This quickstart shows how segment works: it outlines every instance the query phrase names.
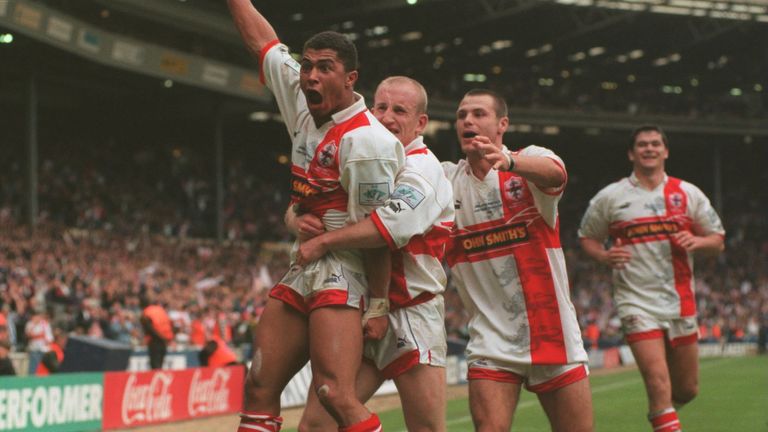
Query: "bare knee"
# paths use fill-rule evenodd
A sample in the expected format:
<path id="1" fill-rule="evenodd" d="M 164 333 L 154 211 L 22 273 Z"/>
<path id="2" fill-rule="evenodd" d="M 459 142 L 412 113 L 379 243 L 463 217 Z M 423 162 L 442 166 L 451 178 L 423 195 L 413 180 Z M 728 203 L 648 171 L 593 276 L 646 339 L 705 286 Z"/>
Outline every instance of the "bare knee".
<path id="1" fill-rule="evenodd" d="M 492 416 L 486 417 L 474 417 L 473 422 L 475 430 L 479 432 L 508 432 L 511 426 L 511 422 L 500 421 Z"/>
<path id="2" fill-rule="evenodd" d="M 245 393 L 246 401 L 251 405 L 256 404 L 260 406 L 266 406 L 277 405 L 279 408 L 280 398 L 280 393 L 278 389 L 270 388 L 261 378 L 259 373 L 254 370 L 250 370 L 247 375 L 245 381 Z"/>
<path id="3" fill-rule="evenodd" d="M 677 405 L 682 405 L 686 404 L 690 402 L 698 395 L 699 389 L 698 383 L 693 383 L 682 386 L 673 389 L 673 402 Z"/>
<path id="4" fill-rule="evenodd" d="M 356 400 L 354 396 L 354 390 L 346 391 L 342 391 L 339 387 L 337 383 L 330 381 L 322 381 L 317 384 L 315 388 L 316 393 L 320 402 L 329 412 L 332 415 L 338 419 L 339 415 L 355 407 Z"/>

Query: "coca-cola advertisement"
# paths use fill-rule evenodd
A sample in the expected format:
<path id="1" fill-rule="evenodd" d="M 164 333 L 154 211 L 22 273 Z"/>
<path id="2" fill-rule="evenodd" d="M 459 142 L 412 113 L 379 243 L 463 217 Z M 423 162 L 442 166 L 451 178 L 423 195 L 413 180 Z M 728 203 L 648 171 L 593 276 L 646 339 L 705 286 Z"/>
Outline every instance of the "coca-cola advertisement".
<path id="1" fill-rule="evenodd" d="M 113 372 L 105 373 L 104 384 L 104 397 L 103 426 L 105 430 L 145 425 L 236 412 L 241 408 L 244 377 L 244 368 L 240 366 L 215 368 L 197 368 L 182 370 L 163 370 L 143 372 Z"/>

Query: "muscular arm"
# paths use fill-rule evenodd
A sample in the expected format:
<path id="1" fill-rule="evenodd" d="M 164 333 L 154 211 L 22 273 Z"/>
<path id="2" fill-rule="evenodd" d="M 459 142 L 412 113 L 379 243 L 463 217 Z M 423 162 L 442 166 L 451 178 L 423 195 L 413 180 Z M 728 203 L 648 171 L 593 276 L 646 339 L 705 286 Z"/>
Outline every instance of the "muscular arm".
<path id="1" fill-rule="evenodd" d="M 547 157 L 537 156 L 527 156 L 518 154 L 514 156 L 514 167 L 512 171 L 533 183 L 540 189 L 544 191 L 559 189 L 565 183 L 566 179 L 564 170 L 553 160 Z"/>
<path id="2" fill-rule="evenodd" d="M 566 175 L 564 169 L 557 164 L 554 160 L 548 157 L 517 154 L 513 155 L 514 163 L 514 167 L 512 171 L 527 180 L 533 183 L 540 189 L 545 192 L 554 191 L 562 187 L 566 180 Z M 509 170 L 509 164 L 507 158 L 502 152 L 502 148 L 491 142 L 487 137 L 479 136 L 474 139 L 479 149 L 483 152 L 485 159 L 489 161 L 495 169 Z"/>
<path id="3" fill-rule="evenodd" d="M 249 51 L 254 57 L 258 58 L 261 50 L 266 44 L 276 39 L 277 36 L 272 26 L 253 6 L 250 0 L 227 0 L 228 7 L 236 25 Z"/>

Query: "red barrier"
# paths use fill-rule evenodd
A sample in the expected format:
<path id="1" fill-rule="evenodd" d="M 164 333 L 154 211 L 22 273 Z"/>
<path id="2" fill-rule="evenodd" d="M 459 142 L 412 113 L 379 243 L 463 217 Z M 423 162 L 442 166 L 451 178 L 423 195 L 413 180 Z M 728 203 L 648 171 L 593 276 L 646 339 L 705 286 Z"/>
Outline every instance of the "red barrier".
<path id="1" fill-rule="evenodd" d="M 244 370 L 242 366 L 216 368 L 197 368 L 182 370 L 169 370 L 129 373 L 125 372 L 109 372 L 104 374 L 104 395 L 103 430 L 140 426 L 236 412 L 241 409 L 243 398 Z"/>

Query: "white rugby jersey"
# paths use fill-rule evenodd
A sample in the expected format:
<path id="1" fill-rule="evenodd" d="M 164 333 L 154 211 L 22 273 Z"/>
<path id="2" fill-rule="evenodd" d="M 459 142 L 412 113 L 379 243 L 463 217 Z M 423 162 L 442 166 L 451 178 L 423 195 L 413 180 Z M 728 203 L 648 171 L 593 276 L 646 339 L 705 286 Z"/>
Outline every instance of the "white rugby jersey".
<path id="1" fill-rule="evenodd" d="M 416 305 L 427 301 L 444 291 L 447 280 L 441 263 L 454 221 L 454 213 L 452 188 L 439 162 L 432 152 L 424 145 L 422 137 L 418 137 L 405 148 L 406 156 L 405 167 L 397 176 L 394 191 L 384 206 L 376 210 L 371 216 L 372 220 L 392 251 L 392 269 L 389 296 L 392 309 Z"/>
<path id="2" fill-rule="evenodd" d="M 666 319 L 693 316 L 697 313 L 694 294 L 693 255 L 671 240 L 670 235 L 683 230 L 688 230 L 698 235 L 725 234 L 721 221 L 708 199 L 696 186 L 676 178 L 665 176 L 664 181 L 653 190 L 648 190 L 639 183 L 637 177 L 633 175 L 605 187 L 593 198 L 582 220 L 578 235 L 602 242 L 609 238 L 629 249 L 632 257 L 623 270 L 613 270 L 614 301 L 621 317 L 641 312 L 649 313 L 653 316 Z"/>
<path id="3" fill-rule="evenodd" d="M 499 360 L 538 365 L 545 364 L 565 364 L 587 360 L 574 308 L 570 300 L 568 277 L 559 238 L 559 225 L 557 205 L 562 195 L 562 190 L 550 195 L 514 173 L 491 169 L 483 180 L 476 179 L 467 160 L 462 160 L 457 164 L 443 162 L 443 167 L 453 186 L 456 211 L 456 223 L 447 259 L 465 305 L 473 315 L 469 323 L 470 337 L 467 353 L 470 358 L 476 353 Z M 541 147 L 529 146 L 520 151 L 520 155 L 549 157 L 565 171 L 563 161 L 551 151 Z"/>
<path id="4" fill-rule="evenodd" d="M 368 110 L 362 96 L 355 93 L 357 100 L 353 105 L 332 115 L 332 120 L 317 128 L 307 106 L 305 97 L 299 86 L 300 65 L 292 58 L 287 47 L 276 40 L 268 44 L 262 49 L 260 57 L 261 79 L 274 94 L 292 141 L 292 203 L 299 203 L 302 212 L 309 212 L 322 219 L 327 230 L 333 230 L 361 220 L 383 204 L 393 190 L 395 176 L 404 164 L 404 149 L 395 136 L 382 126 Z M 342 255 L 348 252 L 360 256 L 358 251 L 337 251 L 335 255 Z"/>

